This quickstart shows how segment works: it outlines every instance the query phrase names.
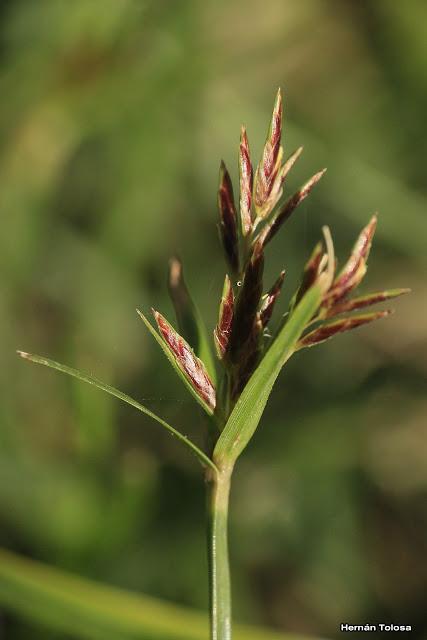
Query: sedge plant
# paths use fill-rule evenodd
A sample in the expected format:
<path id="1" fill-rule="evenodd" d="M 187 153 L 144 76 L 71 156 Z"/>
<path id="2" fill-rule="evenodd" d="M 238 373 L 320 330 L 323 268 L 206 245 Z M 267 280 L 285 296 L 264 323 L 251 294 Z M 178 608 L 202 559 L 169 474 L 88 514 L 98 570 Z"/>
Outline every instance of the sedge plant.
<path id="1" fill-rule="evenodd" d="M 353 297 L 354 292 L 366 274 L 368 257 L 377 222 L 375 214 L 359 235 L 348 259 L 338 271 L 330 229 L 323 227 L 323 238 L 315 247 L 304 267 L 300 283 L 291 299 L 287 312 L 272 326 L 273 312 L 285 278 L 284 269 L 266 292 L 263 281 L 264 260 L 272 240 L 325 173 L 325 169 L 315 174 L 289 198 L 282 198 L 287 176 L 303 151 L 301 146 L 285 160 L 282 144 L 282 97 L 279 89 L 274 105 L 272 117 L 262 155 L 256 168 L 252 163 L 246 130 L 242 126 L 239 151 L 239 207 L 235 201 L 232 183 L 225 164 L 221 162 L 218 194 L 219 230 L 227 267 L 214 334 L 211 340 L 185 283 L 181 261 L 174 257 L 169 263 L 169 291 L 176 314 L 177 330 L 159 311 L 153 310 L 154 326 L 140 309 L 138 314 L 181 380 L 207 416 L 206 445 L 203 450 L 176 428 L 136 400 L 98 379 L 47 358 L 19 351 L 21 357 L 75 377 L 100 389 L 135 407 L 165 428 L 196 456 L 203 467 L 207 490 L 207 539 L 208 543 L 211 640 L 231 640 L 231 594 L 227 536 L 228 507 L 232 474 L 237 460 L 251 439 L 259 423 L 274 384 L 282 368 L 295 352 L 320 344 L 338 334 L 390 315 L 391 310 L 365 311 L 372 305 L 405 294 L 409 289 L 394 289 Z"/>

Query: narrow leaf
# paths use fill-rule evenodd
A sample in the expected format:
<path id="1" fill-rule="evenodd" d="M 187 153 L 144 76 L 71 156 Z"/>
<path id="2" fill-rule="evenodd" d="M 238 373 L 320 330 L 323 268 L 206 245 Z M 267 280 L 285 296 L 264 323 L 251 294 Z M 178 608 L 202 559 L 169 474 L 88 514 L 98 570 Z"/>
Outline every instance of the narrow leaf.
<path id="1" fill-rule="evenodd" d="M 307 324 L 320 305 L 322 292 L 318 285 L 314 285 L 306 294 L 297 306 L 252 375 L 237 402 L 219 438 L 215 448 L 213 457 L 219 467 L 232 466 L 251 438 L 257 427 L 274 384 L 283 366 L 295 350 L 298 341 Z"/>
<path id="2" fill-rule="evenodd" d="M 302 146 L 298 147 L 285 162 L 281 170 L 281 178 L 282 184 L 289 173 L 300 156 L 302 154 L 303 148 Z"/>
<path id="3" fill-rule="evenodd" d="M 220 305 L 218 323 L 214 331 L 214 338 L 217 354 L 220 360 L 224 359 L 228 348 L 231 333 L 234 314 L 234 293 L 230 279 L 227 274 L 225 280 Z"/>
<path id="4" fill-rule="evenodd" d="M 0 602 L 2 609 L 71 638 L 87 640 L 206 640 L 208 633 L 208 619 L 205 613 L 164 601 L 150 596 L 113 587 L 34 561 L 0 548 Z M 307 636 L 302 637 L 296 634 L 285 634 L 260 628 L 236 625 L 235 640 L 309 640 Z"/>
<path id="5" fill-rule="evenodd" d="M 189 292 L 184 278 L 182 262 L 176 257 L 173 257 L 169 262 L 168 286 L 170 294 L 174 307 L 179 329 L 183 337 L 189 344 L 194 345 L 194 349 L 196 354 L 205 364 L 211 380 L 216 383 L 216 375 L 215 366 L 206 327 L 200 313 Z"/>
<path id="6" fill-rule="evenodd" d="M 242 231 L 243 236 L 246 236 L 251 231 L 252 225 L 252 217 L 251 213 L 252 203 L 253 177 L 253 170 L 250 157 L 250 152 L 246 129 L 242 126 L 239 153 L 240 194 L 240 212 Z"/>
<path id="7" fill-rule="evenodd" d="M 401 288 L 399 289 L 395 289 L 379 292 L 377 292 L 357 297 L 333 306 L 328 312 L 326 317 L 330 317 L 368 307 L 378 303 L 392 299 L 411 292 L 411 289 L 407 288 Z"/>
<path id="8" fill-rule="evenodd" d="M 191 441 L 184 435 L 177 430 L 136 400 L 124 393 L 94 377 L 44 357 L 17 350 L 18 355 L 23 358 L 32 362 L 43 365 L 69 375 L 98 388 L 128 404 L 134 407 L 154 420 L 166 429 L 181 442 L 185 444 L 199 459 L 202 464 L 214 467 L 212 462 L 203 451 L 202 451 Z"/>
<path id="9" fill-rule="evenodd" d="M 239 255 L 237 225 L 237 216 L 234 201 L 233 189 L 231 179 L 224 162 L 221 162 L 220 171 L 220 181 L 218 193 L 218 205 L 220 216 L 220 235 L 226 259 L 231 269 L 233 274 L 237 275 L 239 272 Z"/>
<path id="10" fill-rule="evenodd" d="M 326 171 L 326 169 L 323 169 L 310 178 L 306 183 L 281 206 L 278 212 L 273 219 L 262 231 L 260 235 L 260 239 L 264 246 L 273 238 L 281 227 L 290 217 L 295 210 L 306 198 L 314 187 L 320 180 Z"/>
<path id="11" fill-rule="evenodd" d="M 326 253 L 322 257 L 319 265 L 318 272 L 317 283 L 321 286 L 324 296 L 330 289 L 334 279 L 336 268 L 336 261 L 333 240 L 329 227 L 325 225 L 322 228 L 326 249 Z"/>
<path id="12" fill-rule="evenodd" d="M 162 335 L 157 332 L 141 311 L 137 310 L 137 312 L 150 332 L 158 343 L 175 370 L 190 392 L 209 415 L 213 415 L 213 411 L 215 407 L 215 389 L 202 362 L 197 358 L 189 345 L 185 341 L 173 328 L 162 315 L 153 310 L 155 318 Z"/>
<path id="13" fill-rule="evenodd" d="M 310 347 L 322 343 L 336 335 L 356 328 L 379 319 L 386 317 L 392 313 L 389 309 L 385 311 L 373 312 L 367 314 L 340 319 L 333 322 L 327 323 L 315 329 L 303 337 L 299 342 L 299 347 Z"/>

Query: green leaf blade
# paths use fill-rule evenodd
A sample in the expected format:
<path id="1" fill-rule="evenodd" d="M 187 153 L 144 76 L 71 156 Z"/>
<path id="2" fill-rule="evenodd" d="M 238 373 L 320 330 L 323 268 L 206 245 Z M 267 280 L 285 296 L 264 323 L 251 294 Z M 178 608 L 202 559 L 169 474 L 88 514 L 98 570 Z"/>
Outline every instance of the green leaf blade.
<path id="1" fill-rule="evenodd" d="M 178 440 L 186 445 L 198 458 L 203 465 L 207 465 L 216 469 L 214 464 L 203 451 L 198 448 L 195 444 L 184 435 L 156 414 L 130 396 L 94 377 L 62 364 L 44 357 L 17 350 L 18 355 L 24 359 L 35 363 L 43 365 L 76 378 L 101 390 L 132 406 L 148 416 L 165 428 L 171 435 L 175 436 Z"/>
<path id="2" fill-rule="evenodd" d="M 207 614 L 147 596 L 108 586 L 20 556 L 4 549 L 0 549 L 0 602 L 2 609 L 7 610 L 52 630 L 66 634 L 70 638 L 89 640 L 208 640 L 208 623 Z M 288 634 L 236 625 L 235 640 L 308 640 L 308 638 L 295 634 Z"/>
<path id="3" fill-rule="evenodd" d="M 248 382 L 236 404 L 219 438 L 214 451 L 213 459 L 219 467 L 233 465 L 236 460 L 248 443 L 257 427 L 274 384 L 283 366 L 292 354 L 305 327 L 320 305 L 322 292 L 319 286 L 315 285 L 305 294 L 265 355 L 260 364 Z"/>

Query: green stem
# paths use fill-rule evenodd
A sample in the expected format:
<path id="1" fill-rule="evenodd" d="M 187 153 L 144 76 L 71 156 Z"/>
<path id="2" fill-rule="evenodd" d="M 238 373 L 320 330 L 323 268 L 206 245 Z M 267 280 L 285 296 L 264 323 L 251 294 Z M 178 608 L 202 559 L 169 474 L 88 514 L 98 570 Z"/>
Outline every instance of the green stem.
<path id="1" fill-rule="evenodd" d="M 210 640 L 231 640 L 231 594 L 227 534 L 229 493 L 232 469 L 227 468 L 214 473 L 208 470 L 208 551 L 209 573 L 210 611 Z"/>

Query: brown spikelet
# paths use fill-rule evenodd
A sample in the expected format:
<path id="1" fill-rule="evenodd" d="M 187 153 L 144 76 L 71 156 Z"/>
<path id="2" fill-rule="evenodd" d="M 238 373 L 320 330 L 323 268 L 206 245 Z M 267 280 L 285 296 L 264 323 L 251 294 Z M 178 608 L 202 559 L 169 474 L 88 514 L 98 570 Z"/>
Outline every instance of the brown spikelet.
<path id="1" fill-rule="evenodd" d="M 268 193 L 262 206 L 262 211 L 257 211 L 259 218 L 265 218 L 272 212 L 282 196 L 283 192 L 283 185 L 286 177 L 302 152 L 302 147 L 300 147 L 289 157 L 282 167 L 280 167 L 282 156 L 282 150 L 279 151 L 278 161 L 278 168 L 277 173 L 274 174 Z"/>
<path id="2" fill-rule="evenodd" d="M 321 241 L 315 247 L 311 255 L 304 268 L 301 285 L 300 286 L 295 297 L 295 304 L 297 304 L 308 290 L 315 282 L 319 273 L 322 259 L 324 255 Z"/>
<path id="3" fill-rule="evenodd" d="M 220 360 L 224 359 L 227 352 L 231 333 L 234 314 L 234 294 L 230 278 L 226 274 L 219 311 L 218 323 L 214 331 L 214 338 L 217 355 Z"/>
<path id="4" fill-rule="evenodd" d="M 322 177 L 327 170 L 323 169 L 310 178 L 306 183 L 281 206 L 278 212 L 274 217 L 271 223 L 264 228 L 260 235 L 260 239 L 264 246 L 274 237 L 280 228 L 290 217 L 295 210 L 309 194 Z"/>
<path id="5" fill-rule="evenodd" d="M 242 127 L 239 154 L 240 186 L 240 212 L 242 231 L 243 236 L 246 236 L 252 230 L 252 217 L 251 213 L 252 203 L 253 177 L 253 170 L 250 157 L 250 153 L 248 140 L 245 127 Z"/>
<path id="6" fill-rule="evenodd" d="M 153 314 L 157 324 L 160 333 L 173 356 L 176 363 L 192 386 L 195 391 L 212 410 L 216 407 L 216 394 L 214 386 L 208 374 L 204 365 L 199 358 L 197 358 L 189 344 L 179 335 L 164 317 L 158 312 L 153 309 Z"/>
<path id="7" fill-rule="evenodd" d="M 240 292 L 235 305 L 235 313 L 229 348 L 230 358 L 233 363 L 238 362 L 242 352 L 246 348 L 246 344 L 251 334 L 255 320 L 262 294 L 262 281 L 264 262 L 262 247 L 260 243 L 256 243 L 251 258 L 246 267 L 243 281 Z"/>
<path id="8" fill-rule="evenodd" d="M 231 398 L 234 402 L 242 391 L 258 364 L 261 357 L 262 347 L 262 336 L 263 328 L 261 318 L 261 314 L 257 313 L 248 339 L 246 343 L 245 348 L 242 352 L 233 377 L 231 393 Z"/>
<path id="9" fill-rule="evenodd" d="M 353 249 L 352 254 L 357 255 L 363 258 L 366 262 L 368 258 L 370 252 L 373 236 L 374 236 L 377 224 L 377 216 L 378 215 L 374 214 L 367 225 L 361 232 L 359 236 Z"/>
<path id="10" fill-rule="evenodd" d="M 409 293 L 411 290 L 407 288 L 401 288 L 381 292 L 377 292 L 358 297 L 345 301 L 334 306 L 329 309 L 325 317 L 330 317 L 368 307 L 400 296 Z"/>
<path id="11" fill-rule="evenodd" d="M 261 306 L 260 313 L 260 317 L 262 328 L 265 328 L 270 320 L 273 313 L 276 302 L 280 294 L 285 276 L 285 270 L 283 270 L 269 291 L 266 295 Z"/>
<path id="12" fill-rule="evenodd" d="M 269 131 L 268 140 L 270 144 L 273 149 L 277 148 L 281 141 L 282 129 L 282 98 L 281 89 L 279 88 L 276 95 Z"/>
<path id="13" fill-rule="evenodd" d="M 257 214 L 260 218 L 265 217 L 271 209 L 270 198 L 275 184 L 277 193 L 281 187 L 276 182 L 280 170 L 283 153 L 281 145 L 282 123 L 282 98 L 280 88 L 277 93 L 270 126 L 264 147 L 262 157 L 258 166 L 255 177 L 254 201 Z M 278 182 L 282 183 L 279 177 Z"/>
<path id="14" fill-rule="evenodd" d="M 310 347 L 325 341 L 339 333 L 345 332 L 387 316 L 393 312 L 389 310 L 386 310 L 337 320 L 323 325 L 312 331 L 303 337 L 299 342 L 299 347 Z"/>
<path id="15" fill-rule="evenodd" d="M 359 285 L 366 272 L 366 263 L 368 258 L 373 237 L 376 228 L 377 218 L 375 214 L 360 234 L 352 250 L 350 257 L 339 274 L 334 281 L 330 290 L 324 301 L 324 306 L 330 306 L 343 299 L 354 289 Z"/>
<path id="16" fill-rule="evenodd" d="M 233 274 L 238 274 L 239 270 L 239 254 L 238 243 L 237 220 L 232 184 L 230 176 L 225 166 L 224 162 L 221 162 L 220 171 L 220 180 L 218 194 L 218 204 L 220 216 L 220 234 L 225 255 Z"/>

